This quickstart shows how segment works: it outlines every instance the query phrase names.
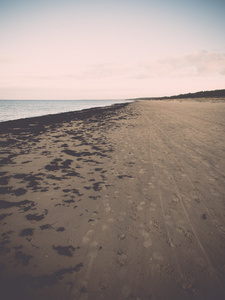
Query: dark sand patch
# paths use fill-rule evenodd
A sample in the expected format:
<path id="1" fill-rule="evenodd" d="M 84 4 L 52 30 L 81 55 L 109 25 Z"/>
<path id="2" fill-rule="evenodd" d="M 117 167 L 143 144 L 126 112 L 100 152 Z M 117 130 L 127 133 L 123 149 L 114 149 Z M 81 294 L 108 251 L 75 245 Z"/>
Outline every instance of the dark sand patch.
<path id="1" fill-rule="evenodd" d="M 22 251 L 19 251 L 15 252 L 15 258 L 18 264 L 22 264 L 22 266 L 28 266 L 30 261 L 32 258 L 32 256 L 30 255 L 28 255 L 22 252 Z"/>
<path id="2" fill-rule="evenodd" d="M 72 257 L 75 250 L 80 248 L 81 247 L 75 248 L 74 247 L 70 245 L 68 246 L 52 246 L 52 248 L 56 251 L 57 251 L 58 254 L 66 256 Z"/>

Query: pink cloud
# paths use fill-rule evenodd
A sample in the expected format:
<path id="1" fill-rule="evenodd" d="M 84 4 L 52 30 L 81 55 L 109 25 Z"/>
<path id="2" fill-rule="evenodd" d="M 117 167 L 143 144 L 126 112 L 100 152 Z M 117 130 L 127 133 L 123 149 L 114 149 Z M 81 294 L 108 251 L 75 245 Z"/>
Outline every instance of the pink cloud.
<path id="1" fill-rule="evenodd" d="M 217 74 L 221 75 L 225 75 L 225 54 L 223 53 L 200 51 L 201 52 L 191 53 L 184 56 L 176 57 L 169 57 L 159 60 L 146 63 L 143 63 L 138 66 L 138 70 L 135 76 L 136 78 L 140 79 L 152 77 L 179 77 L 202 76 L 208 76 Z"/>
<path id="2" fill-rule="evenodd" d="M 182 57 L 172 58 L 167 58 L 161 61 L 161 63 L 167 65 L 170 69 L 174 75 L 183 76 L 187 75 L 190 76 L 205 76 L 209 75 L 218 74 L 224 75 L 225 67 L 225 54 L 223 53 L 209 52 L 205 51 L 201 51 L 196 53 L 192 53 Z"/>

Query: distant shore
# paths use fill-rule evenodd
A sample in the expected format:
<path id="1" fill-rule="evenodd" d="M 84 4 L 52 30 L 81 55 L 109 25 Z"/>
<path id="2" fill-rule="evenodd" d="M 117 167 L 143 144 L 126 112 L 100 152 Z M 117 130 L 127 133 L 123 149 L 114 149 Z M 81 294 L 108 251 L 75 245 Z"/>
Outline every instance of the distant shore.
<path id="1" fill-rule="evenodd" d="M 136 98 L 133 100 L 160 100 L 185 99 L 192 99 L 194 100 L 199 99 L 199 100 L 204 98 L 207 100 L 210 98 L 214 99 L 214 98 L 219 100 L 219 99 L 223 100 L 221 99 L 225 100 L 225 89 L 221 89 L 223 90 L 204 91 L 193 93 L 182 94 L 170 96 L 156 97 L 146 97 Z"/>

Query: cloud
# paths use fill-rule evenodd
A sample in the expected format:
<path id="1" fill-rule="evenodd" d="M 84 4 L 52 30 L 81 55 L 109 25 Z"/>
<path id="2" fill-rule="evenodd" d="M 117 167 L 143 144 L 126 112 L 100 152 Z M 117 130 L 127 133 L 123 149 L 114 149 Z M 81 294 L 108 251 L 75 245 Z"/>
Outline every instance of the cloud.
<path id="1" fill-rule="evenodd" d="M 120 76 L 125 74 L 129 71 L 129 67 L 122 65 L 114 63 L 102 63 L 100 64 L 95 64 L 84 67 L 77 70 L 75 70 L 70 74 L 66 74 L 65 73 L 64 78 L 71 78 L 83 80 L 94 79 L 108 78 L 116 76 Z"/>
<path id="2" fill-rule="evenodd" d="M 129 63 L 120 64 L 118 63 L 105 63 L 82 66 L 75 67 L 72 71 L 73 72 L 62 75 L 64 80 L 75 80 L 82 81 L 86 80 L 90 81 L 97 80 L 126 80 L 133 79 L 144 80 L 150 78 L 174 78 L 197 77 L 201 77 L 217 75 L 225 75 L 225 54 L 216 52 L 198 51 L 200 52 L 191 53 L 183 56 L 175 57 L 168 57 L 163 59 L 135 64 Z"/>
<path id="3" fill-rule="evenodd" d="M 169 57 L 159 60 L 139 65 L 139 69 L 136 78 L 140 79 L 150 77 L 179 77 L 202 76 L 208 76 L 217 74 L 221 75 L 225 75 L 225 54 L 223 53 L 200 51 L 201 52 L 191 53 L 184 56 L 176 57 Z"/>
<path id="4" fill-rule="evenodd" d="M 125 85 L 130 86 L 143 84 L 151 82 L 155 80 L 183 79 L 190 78 L 204 78 L 212 76 L 217 78 L 225 75 L 225 53 L 216 52 L 198 51 L 200 52 L 190 53 L 182 56 L 172 57 L 168 57 L 161 59 L 138 63 L 128 61 L 119 63 L 113 62 L 94 64 L 90 64 L 81 62 L 71 63 L 68 69 L 61 66 L 52 68 L 47 66 L 46 68 L 33 68 L 29 65 L 24 65 L 18 62 L 16 58 L 11 58 L 4 56 L 0 56 L 0 63 L 3 63 L 0 74 L 1 87 L 11 86 L 13 82 L 17 86 L 31 86 L 50 87 L 59 86 L 70 88 L 77 86 L 96 86 L 103 87 L 106 85 L 117 85 L 121 87 Z"/>
<path id="5" fill-rule="evenodd" d="M 172 59 L 167 60 L 167 63 L 174 67 L 176 71 L 181 72 L 186 72 L 187 70 L 191 70 L 191 72 L 189 71 L 190 76 L 191 75 L 212 75 L 216 73 L 218 74 L 222 74 L 224 72 L 225 68 L 225 54 L 217 53 L 213 52 L 201 51 L 201 52 L 189 54 L 183 57 Z"/>

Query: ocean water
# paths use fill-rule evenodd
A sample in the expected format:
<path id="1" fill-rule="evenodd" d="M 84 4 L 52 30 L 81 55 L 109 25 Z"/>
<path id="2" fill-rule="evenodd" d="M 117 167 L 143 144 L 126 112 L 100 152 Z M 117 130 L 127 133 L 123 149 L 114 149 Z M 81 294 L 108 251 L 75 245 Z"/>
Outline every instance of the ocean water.
<path id="1" fill-rule="evenodd" d="M 0 100 L 0 122 L 19 119 L 45 115 L 54 114 L 65 112 L 76 111 L 96 107 L 102 107 L 112 105 L 117 103 L 121 103 L 132 102 L 127 100 Z"/>

